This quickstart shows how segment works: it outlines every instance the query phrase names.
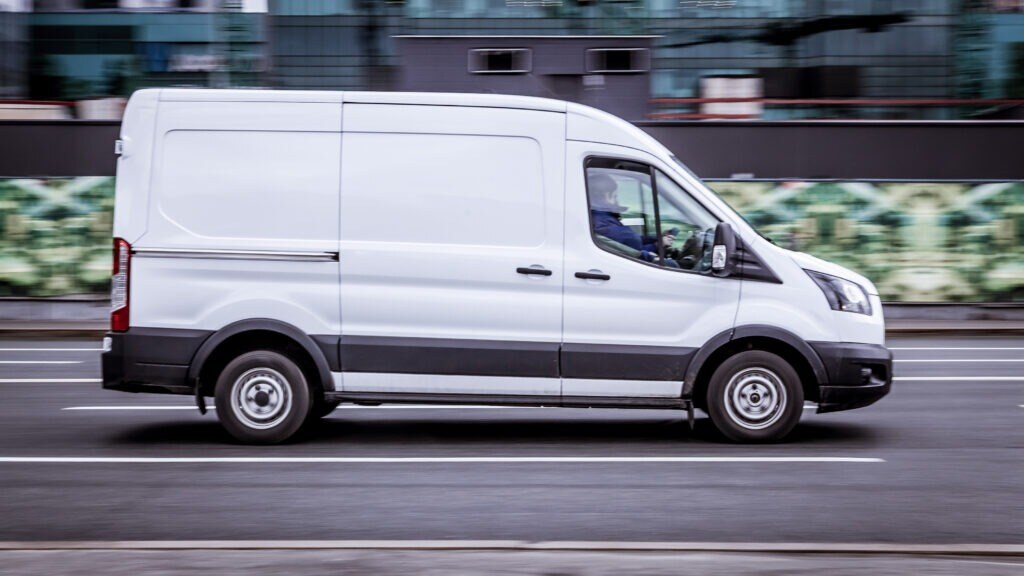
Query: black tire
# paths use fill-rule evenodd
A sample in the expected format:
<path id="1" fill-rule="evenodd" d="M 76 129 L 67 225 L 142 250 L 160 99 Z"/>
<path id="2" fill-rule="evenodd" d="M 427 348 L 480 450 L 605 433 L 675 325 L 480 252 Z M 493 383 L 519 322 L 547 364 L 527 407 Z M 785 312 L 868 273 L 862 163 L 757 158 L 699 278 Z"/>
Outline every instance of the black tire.
<path id="1" fill-rule="evenodd" d="M 222 425 L 233 437 L 242 442 L 253 444 L 274 444 L 286 441 L 299 431 L 306 419 L 312 405 L 309 387 L 302 371 L 293 360 L 277 352 L 266 350 L 246 352 L 233 360 L 220 372 L 215 389 L 215 402 L 219 419 Z"/>
<path id="2" fill-rule="evenodd" d="M 707 409 L 712 421 L 717 429 L 728 439 L 737 442 L 772 442 L 781 440 L 796 426 L 802 414 L 804 398 L 802 383 L 795 369 L 781 357 L 765 351 L 749 350 L 737 354 L 725 360 L 713 373 L 707 392 Z"/>

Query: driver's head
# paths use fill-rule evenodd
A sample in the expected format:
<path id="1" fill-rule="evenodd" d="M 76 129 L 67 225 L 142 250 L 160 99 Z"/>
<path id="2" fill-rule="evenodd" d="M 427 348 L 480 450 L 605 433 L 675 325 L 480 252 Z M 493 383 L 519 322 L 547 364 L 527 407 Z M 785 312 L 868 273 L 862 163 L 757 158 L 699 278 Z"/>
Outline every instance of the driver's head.
<path id="1" fill-rule="evenodd" d="M 624 208 L 618 204 L 617 191 L 617 185 L 613 178 L 607 174 L 595 172 L 588 173 L 587 186 L 591 209 L 621 213 Z"/>

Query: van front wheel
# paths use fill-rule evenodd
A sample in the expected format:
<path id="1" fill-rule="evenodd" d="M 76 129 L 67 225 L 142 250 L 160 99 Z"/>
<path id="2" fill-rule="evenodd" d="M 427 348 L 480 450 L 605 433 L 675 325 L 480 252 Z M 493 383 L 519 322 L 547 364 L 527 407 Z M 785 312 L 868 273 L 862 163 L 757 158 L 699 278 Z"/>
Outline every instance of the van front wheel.
<path id="1" fill-rule="evenodd" d="M 256 444 L 274 444 L 282 442 L 294 435 L 302 426 L 311 408 L 310 392 L 305 378 L 300 368 L 289 358 L 279 353 L 267 350 L 260 350 L 242 354 L 230 362 L 222 371 L 218 378 L 215 390 L 215 402 L 219 420 L 226 430 L 239 441 Z"/>
<path id="2" fill-rule="evenodd" d="M 749 350 L 735 355 L 725 360 L 715 371 L 709 384 L 707 398 L 708 412 L 717 429 L 730 440 L 738 442 L 770 442 L 782 439 L 795 427 L 801 417 L 804 398 L 802 384 L 794 368 L 781 357 L 765 351 Z"/>

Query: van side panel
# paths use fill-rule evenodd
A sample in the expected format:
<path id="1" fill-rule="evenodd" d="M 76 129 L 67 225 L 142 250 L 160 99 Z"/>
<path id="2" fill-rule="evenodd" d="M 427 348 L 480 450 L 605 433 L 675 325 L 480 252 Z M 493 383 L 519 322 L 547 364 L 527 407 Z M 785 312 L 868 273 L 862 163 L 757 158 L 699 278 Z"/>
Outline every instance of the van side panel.
<path id="1" fill-rule="evenodd" d="M 158 102 L 160 90 L 151 90 L 136 91 L 132 96 L 122 121 L 120 136 L 122 151 L 117 163 L 117 171 L 113 231 L 113 235 L 132 243 L 145 233 L 146 229 L 154 139 Z"/>
<path id="2" fill-rule="evenodd" d="M 216 330 L 230 323 L 255 317 L 282 321 L 312 335 L 339 335 L 339 315 L 337 247 L 341 109 L 337 103 L 221 102 L 161 102 L 157 127 L 154 170 L 147 232 L 133 247 L 131 326 Z"/>
<path id="3" fill-rule="evenodd" d="M 564 114 L 550 112 L 460 107 L 357 104 L 345 102 L 340 233 L 343 387 L 345 391 L 435 393 L 557 395 L 559 391 L 558 352 L 561 337 L 562 197 Z M 386 377 L 390 373 L 417 374 L 413 377 Z"/>

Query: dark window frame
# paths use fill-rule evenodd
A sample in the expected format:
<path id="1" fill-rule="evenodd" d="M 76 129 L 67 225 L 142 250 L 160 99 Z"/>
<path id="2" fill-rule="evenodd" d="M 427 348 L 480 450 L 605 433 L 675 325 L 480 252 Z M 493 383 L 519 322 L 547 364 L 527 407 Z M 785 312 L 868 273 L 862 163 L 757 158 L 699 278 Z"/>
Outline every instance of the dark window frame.
<path id="1" fill-rule="evenodd" d="M 587 49 L 585 53 L 585 68 L 587 74 L 634 74 L 647 73 L 651 71 L 651 52 L 649 48 L 641 47 L 601 47 Z M 630 53 L 630 67 L 625 69 L 613 68 L 608 66 L 608 59 L 609 53 Z"/>
<path id="2" fill-rule="evenodd" d="M 470 74 L 503 74 L 507 75 L 530 74 L 533 69 L 533 49 L 525 47 L 502 47 L 500 48 L 472 48 L 467 51 L 467 69 Z M 503 53 L 505 52 L 512 54 L 512 63 L 514 66 L 516 57 L 515 53 L 522 54 L 526 64 L 521 68 L 516 68 L 493 70 L 481 67 L 475 66 L 477 59 L 481 59 L 485 64 L 489 53 Z"/>
<path id="3" fill-rule="evenodd" d="M 645 261 L 641 259 L 628 256 L 605 247 L 598 241 L 594 229 L 587 172 L 593 160 L 606 161 L 618 161 L 631 163 L 647 167 L 647 172 L 636 171 L 640 173 L 645 173 L 651 178 L 652 186 L 652 197 L 655 207 L 655 227 L 657 233 L 656 240 L 660 259 L 664 259 L 663 253 L 664 249 L 660 242 L 660 211 L 658 207 L 658 197 L 656 185 L 656 173 L 660 171 L 671 180 L 699 206 L 714 218 L 719 223 L 726 222 L 717 211 L 711 209 L 703 202 L 691 193 L 688 186 L 683 185 L 670 176 L 665 170 L 661 170 L 649 162 L 614 155 L 592 154 L 584 157 L 582 165 L 587 211 L 588 228 L 592 243 L 598 249 L 628 261 L 666 271 L 678 272 L 712 278 L 741 280 L 741 277 L 732 275 L 723 277 L 713 275 L 710 270 L 704 271 L 668 267 L 660 263 Z"/>

